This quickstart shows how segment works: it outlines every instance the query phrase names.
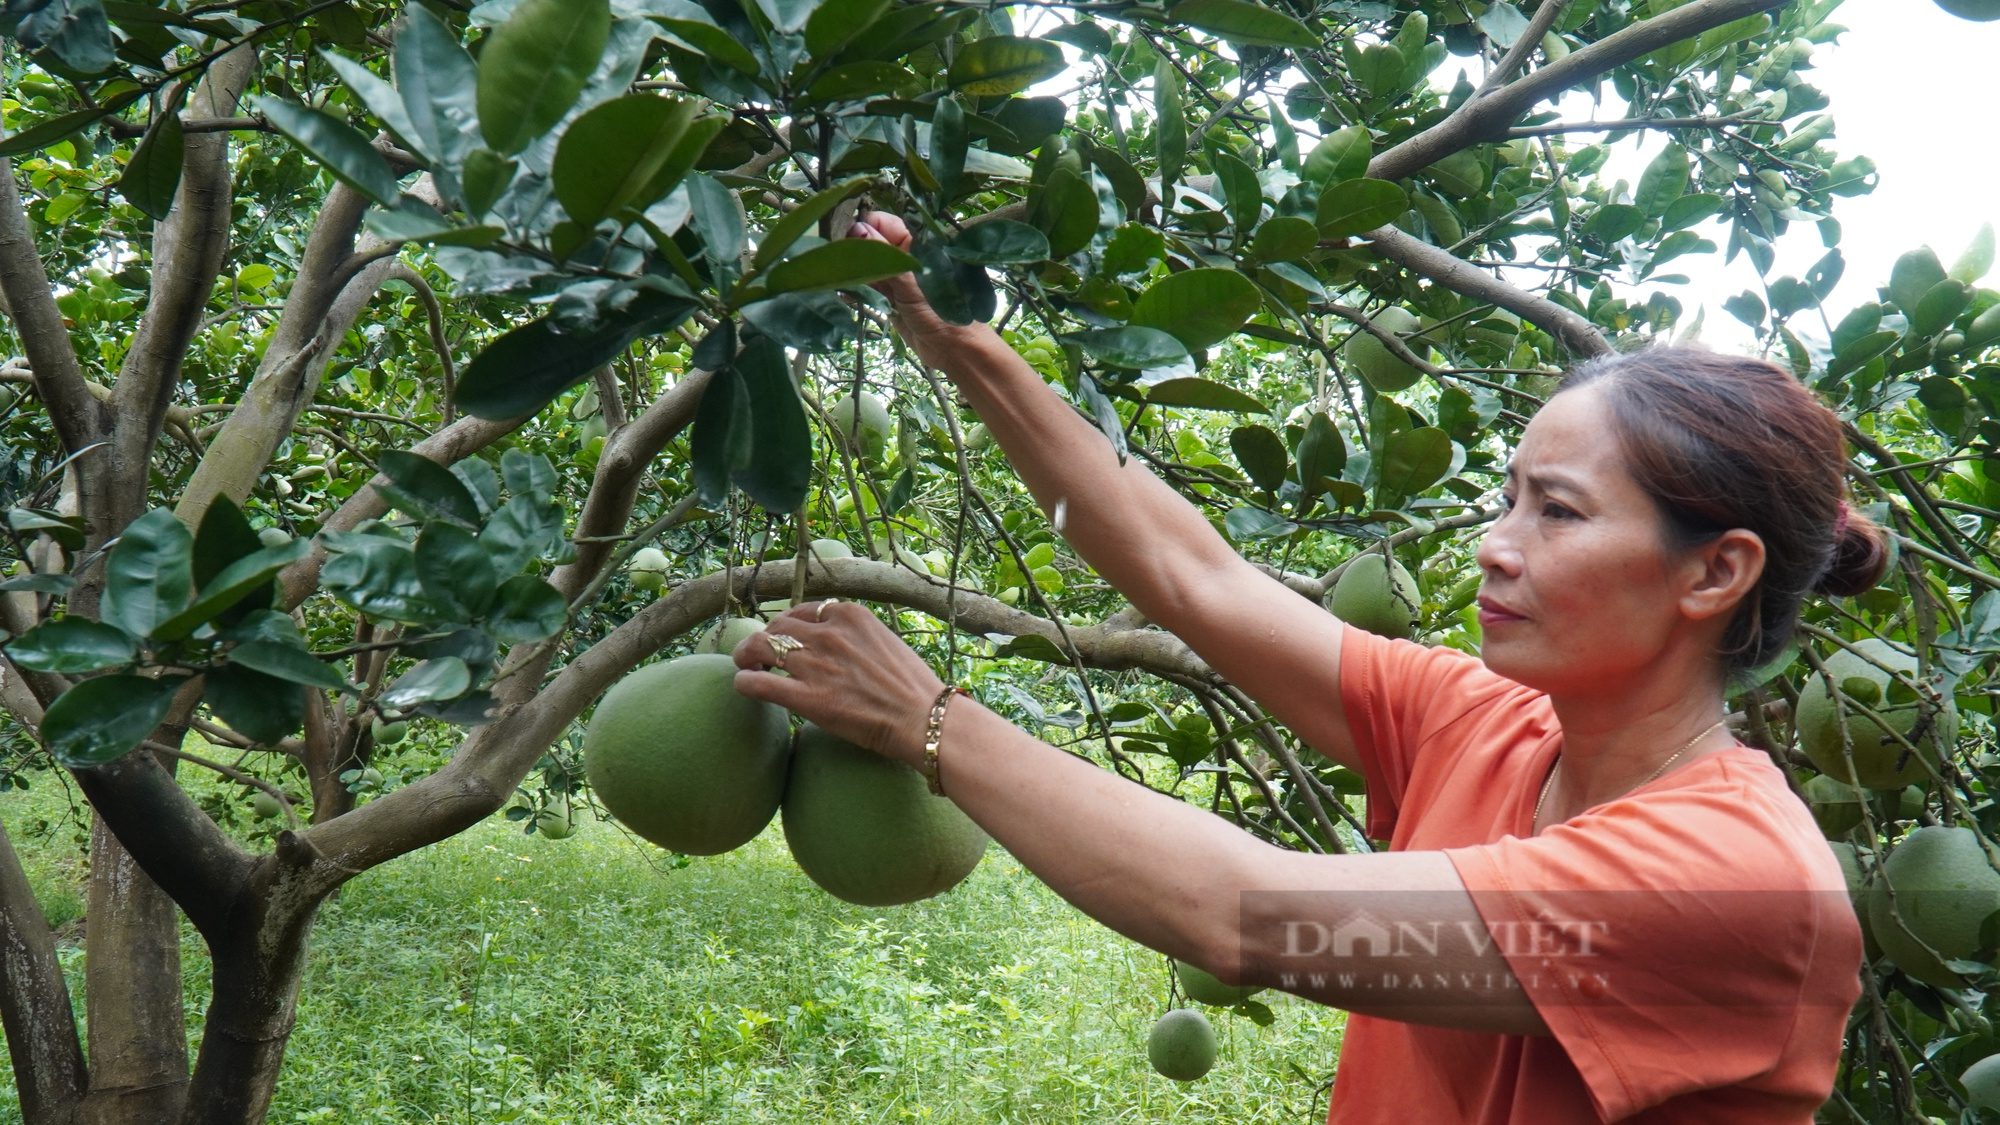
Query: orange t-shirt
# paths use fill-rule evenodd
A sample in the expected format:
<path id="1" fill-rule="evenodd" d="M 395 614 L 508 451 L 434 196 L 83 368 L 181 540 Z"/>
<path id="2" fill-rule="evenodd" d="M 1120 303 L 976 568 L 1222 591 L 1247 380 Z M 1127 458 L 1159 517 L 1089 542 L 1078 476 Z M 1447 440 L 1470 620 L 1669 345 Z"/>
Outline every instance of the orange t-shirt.
<path id="1" fill-rule="evenodd" d="M 1607 922 L 1595 936 L 1593 971 L 1580 976 L 1517 943 L 1501 952 L 1554 1036 L 1512 1036 L 1444 1029 L 1350 1014 L 1332 1097 L 1329 1125 L 1570 1125 L 1627 1120 L 1655 1125 L 1807 1125 L 1833 1085 L 1847 1016 L 1859 994 L 1862 938 L 1837 860 L 1767 754 L 1741 746 L 1695 759 L 1628 794 L 1532 835 L 1533 805 L 1559 751 L 1560 730 L 1548 697 L 1489 671 L 1480 660 L 1455 651 L 1384 639 L 1351 627 L 1344 634 L 1340 690 L 1367 781 L 1368 833 L 1394 850 L 1441 850 L 1451 859 L 1489 930 L 1592 910 Z"/>

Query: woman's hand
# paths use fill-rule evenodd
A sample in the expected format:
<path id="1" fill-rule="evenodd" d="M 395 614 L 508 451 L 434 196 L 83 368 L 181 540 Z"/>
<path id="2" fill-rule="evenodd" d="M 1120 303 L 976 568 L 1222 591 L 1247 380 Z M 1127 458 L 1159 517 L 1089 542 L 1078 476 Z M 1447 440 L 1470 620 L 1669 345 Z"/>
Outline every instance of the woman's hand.
<path id="1" fill-rule="evenodd" d="M 733 655 L 738 668 L 734 688 L 747 697 L 776 703 L 838 736 L 888 757 L 916 766 L 921 760 L 929 710 L 945 684 L 906 643 L 861 605 L 830 600 L 796 606 L 738 645 Z M 789 637 L 801 647 L 788 647 L 782 658 L 783 675 L 767 670 L 781 665 L 773 637 Z"/>
<path id="2" fill-rule="evenodd" d="M 914 274 L 907 274 L 874 284 L 875 289 L 890 300 L 892 317 L 905 340 L 929 366 L 950 372 L 954 366 L 950 361 L 969 329 L 986 329 L 984 325 L 961 326 L 950 324 L 937 315 L 922 292 Z M 912 233 L 901 218 L 889 212 L 863 212 L 849 230 L 848 237 L 881 241 L 908 253 L 913 240 Z"/>

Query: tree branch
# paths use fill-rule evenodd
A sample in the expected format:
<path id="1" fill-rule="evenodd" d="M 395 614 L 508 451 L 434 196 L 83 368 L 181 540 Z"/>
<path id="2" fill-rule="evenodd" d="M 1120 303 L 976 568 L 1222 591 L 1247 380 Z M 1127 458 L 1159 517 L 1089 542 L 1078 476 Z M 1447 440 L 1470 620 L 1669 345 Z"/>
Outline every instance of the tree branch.
<path id="1" fill-rule="evenodd" d="M 1416 239 L 1393 227 L 1385 226 L 1364 236 L 1379 254 L 1411 271 L 1459 293 L 1507 309 L 1554 335 L 1570 352 L 1583 358 L 1611 353 L 1611 344 L 1587 319 L 1562 306 L 1483 273 L 1480 266 Z"/>
<path id="2" fill-rule="evenodd" d="M 67 452 L 73 452 L 105 439 L 109 423 L 102 408 L 89 392 L 44 265 L 38 253 L 10 161 L 0 157 L 0 288 L 34 374 L 35 392 L 47 407 L 50 419 Z M 102 459 L 101 453 L 81 460 L 79 470 Z"/>
<path id="3" fill-rule="evenodd" d="M 0 1026 L 4 1028 L 24 1121 L 30 1125 L 69 1121 L 88 1089 L 88 1075 L 70 996 L 50 929 L 4 827 L 0 822 Z"/>

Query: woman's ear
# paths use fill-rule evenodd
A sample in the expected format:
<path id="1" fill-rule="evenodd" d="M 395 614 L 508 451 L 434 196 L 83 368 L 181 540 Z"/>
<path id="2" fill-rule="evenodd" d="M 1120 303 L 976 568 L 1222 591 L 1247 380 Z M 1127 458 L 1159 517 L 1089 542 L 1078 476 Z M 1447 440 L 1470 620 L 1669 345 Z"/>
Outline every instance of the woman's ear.
<path id="1" fill-rule="evenodd" d="M 1762 575 L 1766 560 L 1766 548 L 1760 536 L 1746 529 L 1733 529 L 1690 552 L 1691 581 L 1681 596 L 1682 609 L 1691 619 L 1704 620 L 1732 612 L 1755 588 Z"/>

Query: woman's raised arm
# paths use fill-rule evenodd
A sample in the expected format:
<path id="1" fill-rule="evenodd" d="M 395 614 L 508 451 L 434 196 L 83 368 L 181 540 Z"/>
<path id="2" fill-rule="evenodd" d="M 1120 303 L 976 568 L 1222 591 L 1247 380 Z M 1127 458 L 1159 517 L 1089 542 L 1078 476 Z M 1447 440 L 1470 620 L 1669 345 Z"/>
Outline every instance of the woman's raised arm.
<path id="1" fill-rule="evenodd" d="M 1103 436 L 1062 399 L 988 325 L 948 325 L 932 311 L 911 275 L 877 286 L 893 303 L 899 328 L 921 359 L 940 370 L 960 389 L 1040 505 L 1072 548 L 1144 615 L 1180 637 L 1224 676 L 1238 684 L 1318 751 L 1351 767 L 1357 764 L 1338 689 L 1341 623 L 1241 558 L 1194 507 L 1134 459 L 1121 462 Z M 857 223 L 851 236 L 872 238 L 907 248 L 911 234 L 894 215 L 870 213 Z"/>

